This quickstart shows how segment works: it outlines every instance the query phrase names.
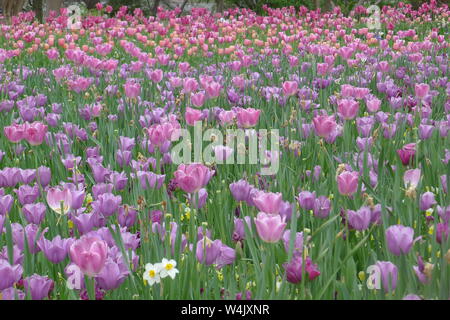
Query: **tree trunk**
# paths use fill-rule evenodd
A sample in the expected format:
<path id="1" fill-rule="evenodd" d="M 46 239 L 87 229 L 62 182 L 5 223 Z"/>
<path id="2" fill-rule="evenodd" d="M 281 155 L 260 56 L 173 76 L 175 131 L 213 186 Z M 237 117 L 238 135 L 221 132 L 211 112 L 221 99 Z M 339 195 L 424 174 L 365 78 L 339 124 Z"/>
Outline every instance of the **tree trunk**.
<path id="1" fill-rule="evenodd" d="M 222 13 L 224 10 L 224 0 L 216 0 L 216 11 L 220 13 Z"/>
<path id="2" fill-rule="evenodd" d="M 158 7 L 159 7 L 160 1 L 161 0 L 154 0 L 154 3 L 151 13 L 153 16 L 156 16 Z"/>
<path id="3" fill-rule="evenodd" d="M 40 22 L 44 21 L 43 20 L 43 0 L 33 0 L 32 4 L 32 8 L 36 15 L 37 20 Z"/>
<path id="4" fill-rule="evenodd" d="M 52 11 L 56 11 L 59 15 L 62 4 L 62 0 L 47 0 L 47 15 Z"/>

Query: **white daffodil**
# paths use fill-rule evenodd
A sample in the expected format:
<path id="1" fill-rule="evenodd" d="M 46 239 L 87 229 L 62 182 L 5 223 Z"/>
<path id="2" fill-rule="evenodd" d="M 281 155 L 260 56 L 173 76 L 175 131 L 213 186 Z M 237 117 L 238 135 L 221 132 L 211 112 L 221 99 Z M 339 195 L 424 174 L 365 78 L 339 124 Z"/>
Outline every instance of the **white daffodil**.
<path id="1" fill-rule="evenodd" d="M 163 258 L 161 264 L 160 274 L 161 278 L 166 278 L 164 277 L 170 276 L 173 280 L 179 271 L 179 270 L 176 269 L 176 261 L 174 260 L 168 260 L 165 258 Z"/>
<path id="2" fill-rule="evenodd" d="M 143 279 L 147 281 L 149 285 L 153 285 L 155 283 L 160 283 L 160 278 L 161 280 L 160 274 L 161 268 L 161 264 L 157 263 L 158 264 L 152 264 L 148 263 L 145 267 L 145 273 L 144 271 Z"/>

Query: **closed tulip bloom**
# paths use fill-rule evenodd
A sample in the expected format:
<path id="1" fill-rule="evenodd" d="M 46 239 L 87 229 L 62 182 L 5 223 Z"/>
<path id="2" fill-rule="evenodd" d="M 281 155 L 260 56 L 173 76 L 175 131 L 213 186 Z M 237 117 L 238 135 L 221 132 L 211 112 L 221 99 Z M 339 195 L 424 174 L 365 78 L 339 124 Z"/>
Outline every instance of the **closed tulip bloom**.
<path id="1" fill-rule="evenodd" d="M 234 229 L 232 237 L 235 242 L 241 241 L 245 239 L 245 227 L 244 223 L 246 223 L 249 230 L 251 231 L 251 219 L 249 216 L 245 216 L 244 219 L 236 218 L 234 220 Z"/>
<path id="2" fill-rule="evenodd" d="M 138 83 L 130 82 L 128 82 L 124 84 L 124 88 L 125 94 L 128 98 L 136 98 L 140 95 L 141 89 L 141 85 Z"/>
<path id="3" fill-rule="evenodd" d="M 388 248 L 390 252 L 397 256 L 409 253 L 412 247 L 414 239 L 414 229 L 410 227 L 406 227 L 402 225 L 393 225 L 386 229 L 385 234 Z"/>
<path id="4" fill-rule="evenodd" d="M 45 187 L 50 184 L 51 178 L 51 169 L 47 167 L 43 166 L 42 166 L 37 169 L 37 180 L 39 184 L 43 187 Z"/>
<path id="5" fill-rule="evenodd" d="M 194 194 L 188 194 L 187 197 L 189 201 L 189 202 L 193 208 L 200 209 L 205 205 L 208 197 L 208 193 L 206 189 L 204 188 L 203 188 L 198 191 L 197 196 Z M 198 200 L 198 204 L 197 202 Z"/>
<path id="6" fill-rule="evenodd" d="M 200 121 L 203 119 L 203 115 L 202 111 L 188 107 L 186 108 L 185 117 L 186 123 L 191 126 L 195 126 L 195 122 Z"/>
<path id="7" fill-rule="evenodd" d="M 243 128 L 248 128 L 256 126 L 258 122 L 261 110 L 252 108 L 248 108 L 246 109 L 240 108 L 237 112 L 237 116 L 236 114 L 238 125 Z"/>
<path id="8" fill-rule="evenodd" d="M 177 171 L 174 172 L 175 179 L 179 187 L 184 191 L 188 193 L 194 193 L 198 192 L 201 188 L 205 187 L 211 178 L 214 173 L 214 170 L 210 170 L 209 168 L 202 164 L 198 163 L 187 164 L 189 165 L 181 164 L 179 165 Z"/>
<path id="9" fill-rule="evenodd" d="M 212 241 L 205 235 L 202 239 L 197 242 L 196 249 L 196 255 L 197 259 L 200 263 L 204 263 L 206 265 L 210 265 L 214 263 L 220 254 L 223 243 L 219 240 Z"/>
<path id="10" fill-rule="evenodd" d="M 343 100 L 339 100 L 337 109 L 340 115 L 346 120 L 350 120 L 355 118 L 358 112 L 359 108 L 359 104 L 357 101 L 350 99 L 341 99 Z"/>
<path id="11" fill-rule="evenodd" d="M 191 96 L 191 100 L 190 100 L 192 104 L 196 107 L 202 107 L 206 100 L 206 95 L 202 92 L 198 92 L 200 93 L 192 94 Z"/>
<path id="12" fill-rule="evenodd" d="M 24 279 L 24 284 L 25 292 L 30 293 L 32 300 L 42 300 L 47 297 L 48 297 L 51 290 L 53 286 L 53 280 L 52 280 L 46 276 L 42 276 L 35 274 Z"/>
<path id="13" fill-rule="evenodd" d="M 113 290 L 117 288 L 122 284 L 129 274 L 128 269 L 125 264 L 118 263 L 108 258 L 103 269 L 95 278 L 98 285 L 101 289 L 106 290 Z"/>
<path id="14" fill-rule="evenodd" d="M 101 213 L 105 216 L 110 216 L 116 213 L 117 210 L 122 201 L 122 197 L 120 195 L 116 196 L 110 193 L 104 193 L 98 197 L 98 203 L 99 207 L 98 208 L 100 213 Z"/>
<path id="15" fill-rule="evenodd" d="M 123 205 L 118 208 L 118 212 L 117 217 L 119 225 L 123 227 L 127 227 L 129 228 L 133 226 L 135 224 L 137 215 L 137 210 L 127 205 Z"/>
<path id="16" fill-rule="evenodd" d="M 368 207 L 363 207 L 356 211 L 351 210 L 347 210 L 347 212 L 348 222 L 351 227 L 356 230 L 361 231 L 368 229 L 369 225 L 370 225 L 372 216 L 372 212 L 370 208 Z"/>
<path id="17" fill-rule="evenodd" d="M 301 255 L 303 251 L 303 245 L 304 241 L 303 236 L 303 232 L 296 232 L 296 234 L 294 238 L 294 242 L 293 255 L 296 256 L 301 256 Z M 282 240 L 283 238 L 283 240 L 286 253 L 289 253 L 290 247 L 290 242 L 291 232 L 290 230 L 286 230 L 283 234 Z"/>
<path id="18" fill-rule="evenodd" d="M 438 205 L 437 208 L 438 215 L 439 215 L 444 222 L 449 222 L 450 220 L 450 205 L 446 207 L 442 207 Z"/>
<path id="19" fill-rule="evenodd" d="M 27 222 L 39 225 L 43 220 L 45 217 L 46 210 L 46 206 L 42 203 L 38 203 L 34 204 L 27 204 L 23 206 L 22 211 L 23 214 Z"/>
<path id="20" fill-rule="evenodd" d="M 220 92 L 222 88 L 222 86 L 218 83 L 213 81 L 213 82 L 207 84 L 205 88 L 207 95 L 210 98 L 215 98 L 220 96 Z"/>
<path id="21" fill-rule="evenodd" d="M 297 198 L 297 200 L 301 208 L 302 208 L 305 210 L 311 210 L 314 208 L 315 198 L 316 200 L 315 193 L 316 192 L 303 191 L 301 192 L 300 192 Z"/>
<path id="22" fill-rule="evenodd" d="M 379 261 L 374 265 L 379 268 L 378 269 L 380 273 L 381 282 L 383 289 L 387 292 L 393 291 L 396 288 L 398 279 L 398 270 L 397 266 L 392 263 L 388 261 Z"/>
<path id="23" fill-rule="evenodd" d="M 6 195 L 2 196 L 0 194 L 0 216 L 6 216 L 11 210 L 12 206 L 14 202 L 14 198 L 10 195 Z"/>
<path id="24" fill-rule="evenodd" d="M 34 122 L 34 123 L 27 125 L 26 125 L 23 137 L 28 143 L 34 146 L 39 145 L 43 142 L 48 129 L 47 125 L 45 125 L 40 122 Z"/>
<path id="25" fill-rule="evenodd" d="M 38 245 L 48 260 L 56 264 L 61 262 L 67 257 L 68 251 L 70 247 L 74 241 L 72 238 L 63 239 L 59 234 L 53 240 L 49 240 L 42 238 L 39 240 Z"/>
<path id="26" fill-rule="evenodd" d="M 280 193 L 276 193 L 260 191 L 252 198 L 254 205 L 261 211 L 265 213 L 274 214 L 279 214 L 282 203 L 282 194 Z"/>
<path id="27" fill-rule="evenodd" d="M 434 193 L 430 192 L 425 192 L 425 193 L 421 195 L 419 204 L 420 208 L 420 210 L 425 211 L 429 209 L 433 206 L 437 204 Z"/>
<path id="28" fill-rule="evenodd" d="M 15 143 L 17 143 L 21 141 L 24 137 L 25 127 L 21 124 L 13 124 L 10 126 L 5 126 L 4 129 L 4 134 L 9 141 Z"/>
<path id="29" fill-rule="evenodd" d="M 0 290 L 3 290 L 12 287 L 14 283 L 18 282 L 20 280 L 23 271 L 22 266 L 18 265 L 11 266 L 6 260 L 0 259 Z"/>
<path id="30" fill-rule="evenodd" d="M 415 151 L 416 144 L 414 143 L 409 143 L 411 144 L 406 144 L 402 149 L 398 149 L 397 152 L 403 165 L 405 165 L 405 166 L 409 164 L 413 161 L 415 155 L 416 149 Z"/>
<path id="31" fill-rule="evenodd" d="M 95 220 L 94 212 L 90 212 L 92 213 L 85 213 L 79 214 L 76 216 L 72 215 L 71 219 L 77 228 L 78 232 L 81 234 L 86 234 L 89 232 L 94 228 Z"/>
<path id="32" fill-rule="evenodd" d="M 29 251 L 34 254 L 41 250 L 37 244 L 43 236 L 48 230 L 48 227 L 42 231 L 39 240 L 37 237 L 39 231 L 39 226 L 33 224 L 29 224 L 24 227 L 18 223 L 11 223 L 12 232 L 12 236 L 14 242 L 21 251 L 25 250 L 25 246 L 24 242 L 26 238 Z"/>
<path id="33" fill-rule="evenodd" d="M 319 196 L 319 197 L 315 199 L 314 204 L 313 210 L 314 216 L 318 217 L 319 218 L 326 218 L 329 216 L 331 209 L 331 202 L 329 198 L 325 196 Z"/>
<path id="34" fill-rule="evenodd" d="M 283 94 L 286 96 L 291 96 L 296 94 L 298 90 L 298 83 L 295 81 L 286 81 L 282 83 Z"/>
<path id="35" fill-rule="evenodd" d="M 309 280 L 313 280 L 320 275 L 320 272 L 317 265 L 313 263 L 311 259 L 308 257 L 305 258 L 306 264 L 303 270 L 303 259 L 301 256 L 294 256 L 292 260 L 288 263 L 283 264 L 283 268 L 285 269 L 286 273 L 286 278 L 288 282 L 295 284 L 301 282 L 302 278 L 302 273 L 304 269 L 304 271 L 304 273 L 308 275 Z"/>
<path id="36" fill-rule="evenodd" d="M 270 243 L 274 243 L 278 242 L 281 238 L 283 234 L 284 230 L 287 225 L 284 220 L 280 215 L 276 214 L 268 214 L 263 212 L 259 212 L 257 216 L 254 220 L 258 234 L 263 241 Z"/>
<path id="37" fill-rule="evenodd" d="M 19 202 L 23 205 L 32 203 L 39 197 L 40 193 L 39 187 L 37 185 L 33 186 L 25 185 L 23 185 L 19 187 L 19 188 L 16 192 L 18 196 Z"/>
<path id="38" fill-rule="evenodd" d="M 96 237 L 83 236 L 81 239 L 75 241 L 71 246 L 69 250 L 70 257 L 73 262 L 78 266 L 83 273 L 90 277 L 93 277 L 99 274 L 103 269 L 106 261 L 108 249 L 106 242 Z"/>
<path id="39" fill-rule="evenodd" d="M 428 95 L 430 88 L 431 87 L 427 84 L 423 83 L 419 84 L 415 84 L 415 93 L 416 97 L 422 100 Z"/>
<path id="40" fill-rule="evenodd" d="M 432 125 L 426 125 L 422 124 L 418 126 L 419 137 L 420 139 L 425 140 L 431 138 L 433 132 L 435 127 Z"/>
<path id="41" fill-rule="evenodd" d="M 47 192 L 47 202 L 50 208 L 54 211 L 59 214 L 66 214 L 70 210 L 72 198 L 71 192 L 69 189 L 65 188 L 61 190 L 58 186 L 53 188 L 50 188 Z"/>
<path id="42" fill-rule="evenodd" d="M 337 124 L 334 118 L 334 116 L 322 115 L 321 116 L 317 116 L 313 118 L 313 122 L 315 131 L 317 135 L 323 138 L 327 138 L 331 133 L 335 131 Z"/>
<path id="43" fill-rule="evenodd" d="M 224 266 L 226 265 L 233 264 L 236 258 L 236 251 L 232 248 L 223 244 L 222 245 L 219 254 L 216 259 L 215 264 L 217 264 L 217 268 L 220 269 Z"/>
<path id="44" fill-rule="evenodd" d="M 242 179 L 238 181 L 230 184 L 229 188 L 234 199 L 239 202 L 242 201 L 247 201 L 248 198 L 252 187 L 246 180 Z"/>
<path id="45" fill-rule="evenodd" d="M 450 226 L 449 222 L 445 222 L 443 223 L 438 223 L 436 226 L 436 239 L 437 243 L 441 244 L 446 242 L 448 240 L 450 232 Z"/>
<path id="46" fill-rule="evenodd" d="M 352 195 L 357 191 L 358 185 L 358 172 L 354 171 L 353 172 L 347 171 L 345 171 L 338 175 L 337 180 L 338 188 L 339 192 L 343 195 L 348 195 L 346 196 Z"/>
<path id="47" fill-rule="evenodd" d="M 367 100 L 366 103 L 367 110 L 372 113 L 374 113 L 378 111 L 381 105 L 381 100 L 380 100 L 376 98 L 372 98 L 374 99 Z"/>

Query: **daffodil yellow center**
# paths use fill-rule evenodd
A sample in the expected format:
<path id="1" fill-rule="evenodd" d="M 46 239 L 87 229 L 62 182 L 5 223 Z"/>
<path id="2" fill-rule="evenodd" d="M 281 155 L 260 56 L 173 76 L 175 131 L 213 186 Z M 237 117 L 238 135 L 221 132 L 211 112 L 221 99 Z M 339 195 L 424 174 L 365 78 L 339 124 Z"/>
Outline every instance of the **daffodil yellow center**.
<path id="1" fill-rule="evenodd" d="M 173 268 L 173 264 L 169 263 L 165 266 L 165 269 L 169 271 L 170 270 Z"/>
<path id="2" fill-rule="evenodd" d="M 149 276 L 152 278 L 155 277 L 156 273 L 154 270 L 150 270 L 149 272 Z"/>

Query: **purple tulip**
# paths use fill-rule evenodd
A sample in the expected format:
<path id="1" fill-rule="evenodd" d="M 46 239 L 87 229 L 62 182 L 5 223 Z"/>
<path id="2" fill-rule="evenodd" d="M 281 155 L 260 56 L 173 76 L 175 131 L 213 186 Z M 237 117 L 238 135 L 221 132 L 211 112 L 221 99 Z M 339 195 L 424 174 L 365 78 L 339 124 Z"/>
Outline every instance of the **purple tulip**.
<path id="1" fill-rule="evenodd" d="M 444 222 L 449 222 L 450 220 L 450 205 L 446 207 L 442 207 L 438 205 L 437 208 L 438 215 L 439 215 Z"/>
<path id="2" fill-rule="evenodd" d="M 448 222 L 444 222 L 446 223 L 438 223 L 436 226 L 436 241 L 440 244 L 447 241 L 449 237 L 450 231 L 450 226 Z"/>
<path id="3" fill-rule="evenodd" d="M 283 264 L 284 270 L 285 268 L 287 281 L 294 284 L 300 283 L 302 279 L 303 263 L 303 258 L 300 256 L 294 256 L 292 260 L 288 263 Z M 304 273 L 308 275 L 309 280 L 313 280 L 321 274 L 316 264 L 314 264 L 310 258 L 306 256 L 306 263 L 304 267 Z"/>
<path id="4" fill-rule="evenodd" d="M 303 236 L 303 232 L 296 232 L 295 239 L 294 237 L 294 242 L 293 255 L 296 256 L 301 256 L 301 255 L 303 251 L 303 243 L 304 241 Z M 284 233 L 282 238 L 286 252 L 288 253 L 290 249 L 290 241 L 291 231 L 287 229 Z"/>
<path id="5" fill-rule="evenodd" d="M 217 264 L 217 268 L 219 269 L 226 265 L 234 263 L 234 262 L 236 258 L 236 253 L 234 249 L 223 244 L 222 245 L 218 256 L 216 259 L 215 263 Z"/>
<path id="6" fill-rule="evenodd" d="M 313 210 L 316 197 L 315 194 L 315 192 L 303 191 L 301 192 L 300 192 L 297 198 L 299 204 L 301 208 L 302 208 L 305 210 Z"/>
<path id="7" fill-rule="evenodd" d="M 119 191 L 125 189 L 126 185 L 127 185 L 128 179 L 125 172 L 117 173 L 119 172 L 112 172 L 109 178 L 110 181 L 113 185 L 115 190 Z"/>
<path id="8" fill-rule="evenodd" d="M 232 237 L 234 241 L 239 242 L 237 241 L 241 241 L 245 239 L 245 230 L 244 221 L 246 222 L 249 229 L 251 232 L 251 217 L 247 216 L 243 218 L 245 219 L 235 218 L 234 221 L 234 229 Z"/>
<path id="9" fill-rule="evenodd" d="M 371 222 L 372 216 L 372 212 L 370 208 L 365 206 L 358 209 L 360 210 L 355 211 L 351 210 L 347 210 L 347 214 L 348 220 L 350 227 L 356 230 L 361 231 L 368 229 L 369 226 Z"/>
<path id="10" fill-rule="evenodd" d="M 18 265 L 11 266 L 6 260 L 0 259 L 0 290 L 3 290 L 12 287 L 14 283 L 18 282 L 20 280 L 23 271 L 22 266 Z"/>
<path id="11" fill-rule="evenodd" d="M 38 225 L 44 220 L 46 212 L 46 208 L 45 204 L 41 203 L 37 203 L 35 204 L 27 204 L 23 206 L 22 211 L 23 214 L 26 220 L 30 223 Z"/>
<path id="12" fill-rule="evenodd" d="M 1 291 L 0 292 L 0 296 L 2 296 L 2 300 L 16 300 L 16 296 L 18 300 L 24 300 L 25 298 L 25 293 L 22 291 L 11 287 Z"/>
<path id="13" fill-rule="evenodd" d="M 13 201 L 14 203 L 14 198 L 10 195 L 6 195 L 4 196 L 0 196 L 0 216 L 6 216 L 10 211 L 12 207 Z"/>
<path id="14" fill-rule="evenodd" d="M 406 227 L 402 225 L 393 225 L 386 229 L 385 234 L 388 248 L 390 252 L 397 256 L 408 253 L 411 249 L 413 244 L 414 238 L 414 229 L 410 227 Z"/>
<path id="15" fill-rule="evenodd" d="M 122 201 L 122 197 L 120 196 L 114 196 L 113 194 L 109 193 L 105 193 L 99 196 L 98 197 L 98 205 L 99 212 L 103 214 L 105 216 L 110 216 L 116 213 L 118 208 Z"/>
<path id="16" fill-rule="evenodd" d="M 189 202 L 193 208 L 200 209 L 205 205 L 208 197 L 208 193 L 205 188 L 203 188 L 199 190 L 197 194 L 188 194 L 187 197 L 189 201 Z M 198 196 L 198 204 L 196 203 L 197 199 Z"/>
<path id="17" fill-rule="evenodd" d="M 262 212 L 270 214 L 277 214 L 281 211 L 280 210 L 282 202 L 282 194 L 280 193 L 276 193 L 260 191 L 255 195 L 254 195 L 252 199 L 256 207 Z"/>
<path id="18" fill-rule="evenodd" d="M 212 241 L 206 236 L 197 242 L 196 249 L 196 255 L 197 259 L 200 263 L 204 263 L 206 265 L 210 265 L 214 263 L 221 252 L 222 243 L 220 240 L 216 240 Z"/>
<path id="19" fill-rule="evenodd" d="M 382 285 L 385 292 L 389 292 L 395 290 L 396 286 L 397 286 L 398 274 L 398 270 L 397 266 L 392 263 L 388 261 L 379 261 L 374 265 L 378 268 L 381 280 Z"/>
<path id="20" fill-rule="evenodd" d="M 118 263 L 109 258 L 106 262 L 104 267 L 102 271 L 95 277 L 96 281 L 99 287 L 104 290 L 113 290 L 119 287 L 124 281 L 129 274 L 127 266 L 123 263 Z"/>
<path id="21" fill-rule="evenodd" d="M 19 187 L 19 188 L 16 192 L 18 196 L 19 202 L 23 205 L 30 204 L 34 202 L 39 196 L 40 194 L 39 187 L 36 185 L 32 187 L 28 185 L 23 185 Z"/>
<path id="22" fill-rule="evenodd" d="M 278 214 L 268 214 L 263 212 L 259 212 L 257 216 L 254 220 L 258 234 L 263 241 L 271 243 L 276 243 L 281 239 L 284 230 L 286 226 L 285 220 Z"/>
<path id="23" fill-rule="evenodd" d="M 48 186 L 51 180 L 51 169 L 47 167 L 43 166 L 42 166 L 37 169 L 37 180 L 40 185 L 44 188 L 44 187 Z"/>
<path id="24" fill-rule="evenodd" d="M 21 225 L 17 223 L 11 223 L 12 233 L 12 237 L 14 242 L 19 248 L 19 249 L 23 251 L 25 247 L 24 242 L 24 236 L 26 236 L 28 248 L 29 251 L 34 254 L 40 251 L 40 249 L 37 244 L 40 239 L 36 239 L 39 231 L 39 226 L 32 224 L 28 224 L 25 228 Z M 48 227 L 41 232 L 40 237 L 42 237 L 48 231 Z"/>
<path id="25" fill-rule="evenodd" d="M 437 204 L 434 193 L 430 192 L 425 192 L 425 193 L 421 195 L 419 204 L 420 206 L 420 210 L 425 211 L 429 209 L 433 206 Z"/>
<path id="26" fill-rule="evenodd" d="M 133 226 L 135 224 L 137 215 L 137 210 L 127 205 L 123 205 L 118 208 L 118 210 L 117 219 L 120 226 L 129 228 Z"/>
<path id="27" fill-rule="evenodd" d="M 30 293 L 32 300 L 41 300 L 48 296 L 53 286 L 53 280 L 52 280 L 45 276 L 41 276 L 39 275 L 35 274 L 24 279 L 24 284 L 25 292 Z"/>
<path id="28" fill-rule="evenodd" d="M 92 193 L 94 200 L 97 200 L 100 195 L 103 194 L 107 193 L 111 193 L 114 187 L 113 184 L 99 183 L 92 186 Z"/>
<path id="29" fill-rule="evenodd" d="M 90 213 L 82 213 L 76 216 L 72 216 L 71 220 L 72 220 L 75 225 L 80 233 L 81 234 L 85 234 L 91 231 L 94 227 L 94 213 L 92 212 Z"/>
<path id="30" fill-rule="evenodd" d="M 315 199 L 313 210 L 314 215 L 319 218 L 326 218 L 329 216 L 331 209 L 331 201 L 325 196 L 319 196 L 319 197 Z"/>
<path id="31" fill-rule="evenodd" d="M 66 239 L 62 239 L 60 235 L 57 235 L 52 241 L 48 240 L 44 238 L 41 239 L 38 244 L 45 256 L 51 262 L 56 264 L 62 262 L 66 257 L 68 253 L 68 249 L 69 249 L 74 240 L 71 238 Z"/>

